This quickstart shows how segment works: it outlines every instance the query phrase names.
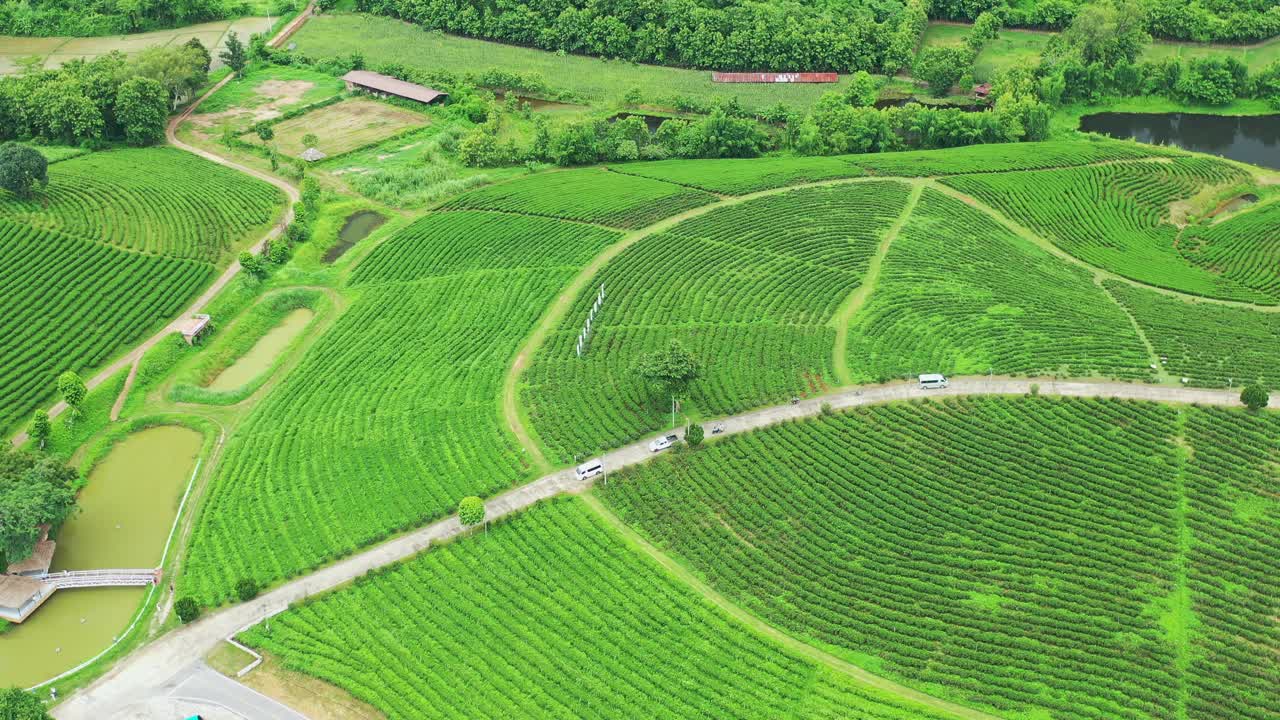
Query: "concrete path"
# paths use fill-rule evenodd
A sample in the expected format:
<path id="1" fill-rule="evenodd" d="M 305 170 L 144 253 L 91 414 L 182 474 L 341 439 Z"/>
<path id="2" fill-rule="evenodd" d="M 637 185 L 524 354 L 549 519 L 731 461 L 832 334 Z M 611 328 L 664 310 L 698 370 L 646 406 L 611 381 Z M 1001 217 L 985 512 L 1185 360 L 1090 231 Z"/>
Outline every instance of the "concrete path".
<path id="1" fill-rule="evenodd" d="M 223 638 L 287 608 L 289 604 L 347 583 L 373 570 L 412 557 L 435 543 L 460 535 L 463 529 L 456 517 L 450 517 L 372 548 L 272 590 L 256 600 L 210 613 L 198 621 L 149 643 L 117 663 L 112 670 L 56 708 L 53 715 L 61 720 L 86 720 L 109 717 L 141 701 L 166 696 L 192 664 L 199 661 Z M 948 389 L 924 391 L 913 382 L 851 388 L 785 405 L 766 408 L 719 420 L 707 421 L 706 428 L 722 423 L 726 436 L 790 420 L 818 415 L 825 403 L 836 409 L 928 397 L 953 397 L 969 395 L 1023 395 L 1037 385 L 1041 396 L 1103 397 L 1238 407 L 1238 391 L 1212 390 L 1115 382 L 1059 381 L 1041 379 L 973 378 L 953 380 Z M 545 498 L 586 490 L 592 482 L 578 481 L 567 468 L 496 496 L 486 503 L 487 518 L 496 519 L 522 510 Z M 650 459 L 646 439 L 603 455 L 607 469 L 614 470 Z M 1280 397 L 1275 397 L 1270 406 L 1280 408 Z M 607 483 L 607 474 L 597 479 Z"/>
<path id="2" fill-rule="evenodd" d="M 108 716 L 110 720 L 174 720 L 199 715 L 206 720 L 307 720 L 306 716 L 211 669 L 202 661 L 196 661 L 165 684 L 165 694 L 136 702 Z"/>
<path id="3" fill-rule="evenodd" d="M 149 350 L 174 332 L 179 332 L 187 317 L 198 312 L 235 278 L 241 269 L 239 261 L 234 259 L 223 273 L 185 310 L 161 330 L 101 370 L 86 382 L 87 389 L 92 390 L 105 382 L 127 367 L 130 371 L 120 394 L 113 405 L 110 420 L 116 420 L 132 386 L 140 359 Z M 294 219 L 293 204 L 300 202 L 300 193 L 294 186 L 279 178 L 244 166 L 217 155 L 182 142 L 176 135 L 177 127 L 189 117 L 200 104 L 231 81 L 234 76 L 229 75 L 189 105 L 181 114 L 171 118 L 166 128 L 166 138 L 171 145 L 215 163 L 231 168 L 273 185 L 285 193 L 289 204 L 282 218 L 250 248 L 251 252 L 260 253 L 268 241 L 280 235 Z M 311 14 L 313 3 L 271 40 L 276 45 L 295 31 Z M 50 419 L 56 417 L 66 410 L 65 402 L 58 401 L 49 410 Z M 13 445 L 20 446 L 28 440 L 28 433 L 24 430 L 12 438 Z"/>

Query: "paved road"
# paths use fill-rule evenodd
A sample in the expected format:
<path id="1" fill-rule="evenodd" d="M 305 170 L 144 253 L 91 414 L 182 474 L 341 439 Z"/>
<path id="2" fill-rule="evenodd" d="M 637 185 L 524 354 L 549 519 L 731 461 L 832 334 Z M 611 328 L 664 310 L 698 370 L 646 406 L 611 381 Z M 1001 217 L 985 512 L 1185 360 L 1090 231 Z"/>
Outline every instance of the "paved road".
<path id="1" fill-rule="evenodd" d="M 116 420 L 136 375 L 139 360 L 150 349 L 173 333 L 179 331 L 189 316 L 198 312 L 222 290 L 241 270 L 239 260 L 234 260 L 218 278 L 185 310 L 164 328 L 100 371 L 85 383 L 89 391 L 107 381 L 126 367 L 131 368 L 125 384 L 112 409 L 111 419 Z M 173 146 L 219 164 L 236 170 L 273 185 L 282 190 L 288 198 L 289 206 L 281 219 L 249 249 L 254 253 L 260 252 L 268 241 L 278 236 L 294 218 L 293 204 L 300 201 L 300 193 L 295 187 L 277 177 L 240 165 L 222 157 L 184 143 L 176 137 L 176 128 L 190 116 L 201 103 L 232 80 L 233 76 L 229 75 L 188 106 L 184 112 L 171 118 L 166 128 L 166 138 Z M 276 35 L 271 44 L 276 45 L 300 26 L 310 15 L 310 7 Z M 66 410 L 66 403 L 59 401 L 52 406 L 49 413 L 52 419 Z M 25 429 L 12 438 L 13 445 L 18 446 L 27 441 L 28 435 Z"/>
<path id="2" fill-rule="evenodd" d="M 168 634 L 132 653 L 97 681 L 56 708 L 53 715 L 61 720 L 86 720 L 109 717 L 139 702 L 168 695 L 177 678 L 231 633 L 285 609 L 291 603 L 325 591 L 379 568 L 418 554 L 434 543 L 453 537 L 464 531 L 456 517 L 450 517 L 372 548 L 279 587 L 253 601 L 208 614 L 195 623 Z M 720 420 L 726 436 L 786 421 L 820 414 L 823 403 L 838 409 L 924 397 L 952 397 L 968 395 L 1023 395 L 1036 383 L 1042 395 L 1122 398 L 1181 403 L 1238 406 L 1238 392 L 1112 382 L 1056 382 L 1048 379 L 954 379 L 948 389 L 924 391 L 912 382 L 852 388 L 786 405 L 765 408 Z M 504 493 L 486 502 L 487 517 L 494 520 L 556 495 L 582 491 L 591 484 L 577 480 L 571 470 L 561 470 Z M 605 454 L 606 467 L 615 469 L 642 462 L 652 457 L 644 440 Z M 1280 407 L 1279 397 L 1272 399 L 1272 407 Z"/>
<path id="3" fill-rule="evenodd" d="M 213 670 L 201 661 L 190 665 L 166 684 L 166 694 L 134 703 L 112 714 L 109 720 L 175 720 L 198 714 L 206 720 L 308 720 L 305 716 L 260 693 L 232 680 Z"/>

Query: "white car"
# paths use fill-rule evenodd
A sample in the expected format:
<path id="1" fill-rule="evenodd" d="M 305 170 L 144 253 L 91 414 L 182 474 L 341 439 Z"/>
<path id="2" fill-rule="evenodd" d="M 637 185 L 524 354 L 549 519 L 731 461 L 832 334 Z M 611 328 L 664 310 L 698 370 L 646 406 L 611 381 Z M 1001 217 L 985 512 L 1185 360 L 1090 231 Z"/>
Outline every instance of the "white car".
<path id="1" fill-rule="evenodd" d="M 655 453 L 669 448 L 676 443 L 679 439 L 678 435 L 674 434 L 668 434 L 652 441 L 649 445 L 650 451 Z"/>

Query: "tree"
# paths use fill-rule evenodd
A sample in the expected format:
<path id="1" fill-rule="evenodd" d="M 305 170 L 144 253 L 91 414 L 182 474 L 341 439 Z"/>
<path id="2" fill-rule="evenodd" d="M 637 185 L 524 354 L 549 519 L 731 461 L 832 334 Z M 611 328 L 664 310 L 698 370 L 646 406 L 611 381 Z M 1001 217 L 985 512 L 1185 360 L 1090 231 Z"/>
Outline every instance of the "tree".
<path id="1" fill-rule="evenodd" d="M 468 496 L 461 500 L 458 507 L 458 516 L 461 523 L 465 526 L 469 527 L 477 525 L 485 521 L 486 511 L 483 501 L 479 497 L 473 496 Z"/>
<path id="2" fill-rule="evenodd" d="M 268 269 L 262 260 L 261 257 L 248 251 L 243 251 L 239 257 L 239 261 L 243 270 L 253 277 L 258 279 L 262 279 L 266 277 L 268 273 Z"/>
<path id="3" fill-rule="evenodd" d="M 315 134 L 311 133 L 307 133 L 302 138 L 302 143 L 305 148 L 313 148 L 318 146 L 319 140 Z"/>
<path id="4" fill-rule="evenodd" d="M 636 371 L 641 378 L 665 396 L 670 396 L 673 400 L 684 395 L 693 381 L 701 376 L 701 365 L 697 358 L 678 340 L 672 339 L 665 349 L 642 355 L 636 367 Z"/>
<path id="5" fill-rule="evenodd" d="M 245 48 L 242 42 L 235 31 L 231 31 L 228 35 L 225 48 L 219 55 L 220 59 L 235 73 L 237 77 L 241 76 L 244 69 L 247 64 L 247 56 Z"/>
<path id="6" fill-rule="evenodd" d="M 965 40 L 966 45 L 975 56 L 991 41 L 997 39 L 1003 24 L 999 16 L 990 11 L 984 11 L 978 16 Z"/>
<path id="7" fill-rule="evenodd" d="M 229 151 L 233 147 L 237 139 L 238 135 L 232 126 L 228 123 L 223 123 L 221 133 L 220 140 Z"/>
<path id="8" fill-rule="evenodd" d="M 207 81 L 207 73 L 204 68 L 204 56 L 194 48 L 183 46 L 176 47 L 153 47 L 143 51 L 131 60 L 131 69 L 135 75 L 152 79 L 160 83 L 168 95 L 171 105 L 175 107 L 181 100 L 190 96 Z"/>
<path id="9" fill-rule="evenodd" d="M 1082 4 L 1071 24 L 1061 35 L 1060 47 L 1051 48 L 1046 52 L 1048 56 L 1076 52 L 1084 65 L 1099 62 L 1108 67 L 1123 59 L 1133 63 L 1152 39 L 1146 31 L 1146 10 L 1140 0 L 1102 0 L 1098 2 Z"/>
<path id="10" fill-rule="evenodd" d="M 75 487 L 79 479 L 78 472 L 55 459 L 24 452 L 9 450 L 0 453 L 0 553 L 6 560 L 17 561 L 30 557 L 40 537 L 42 525 L 59 526 L 75 508 Z"/>
<path id="11" fill-rule="evenodd" d="M 854 73 L 851 77 L 845 95 L 847 102 L 856 107 L 872 107 L 878 98 L 880 86 L 878 81 L 867 72 L 861 70 Z"/>
<path id="12" fill-rule="evenodd" d="M 174 605 L 175 612 L 182 623 L 187 624 L 197 619 L 200 614 L 200 608 L 194 598 L 188 597 L 184 597 L 177 600 Z"/>
<path id="13" fill-rule="evenodd" d="M 702 425 L 698 424 L 692 424 L 687 429 L 685 435 L 685 441 L 691 448 L 695 448 L 701 445 L 704 439 L 704 429 Z"/>
<path id="14" fill-rule="evenodd" d="M 1257 411 L 1267 407 L 1269 400 L 1269 394 L 1267 390 L 1261 386 L 1256 384 L 1252 384 L 1243 388 L 1240 397 L 1241 402 L 1252 411 Z"/>
<path id="15" fill-rule="evenodd" d="M 48 179 L 47 169 L 48 165 L 46 158 L 34 148 L 14 142 L 0 144 L 0 187 L 24 198 L 31 197 L 34 186 L 47 187 Z"/>
<path id="16" fill-rule="evenodd" d="M 913 75 L 928 84 L 931 94 L 937 97 L 945 96 L 968 70 L 971 62 L 971 55 L 966 49 L 958 47 L 942 46 L 924 48 L 917 57 L 913 66 Z"/>
<path id="17" fill-rule="evenodd" d="M 28 428 L 28 434 L 32 440 L 36 441 L 40 449 L 43 449 L 48 438 L 51 432 L 51 425 L 49 416 L 47 412 L 40 410 L 36 410 L 33 414 L 31 421 Z"/>
<path id="18" fill-rule="evenodd" d="M 7 720 L 53 720 L 48 713 L 42 700 L 33 693 L 15 687 L 0 691 L 0 719 Z"/>
<path id="19" fill-rule="evenodd" d="M 198 38 L 193 37 L 185 43 L 183 47 L 189 48 L 200 55 L 203 59 L 203 72 L 208 73 L 211 68 L 212 57 L 210 52 Z"/>
<path id="20" fill-rule="evenodd" d="M 132 145 L 142 146 L 151 144 L 163 138 L 168 112 L 168 100 L 164 88 L 158 81 L 144 77 L 134 77 L 122 82 L 117 91 L 115 107 L 116 119 L 123 131 L 127 142 Z"/>
<path id="21" fill-rule="evenodd" d="M 66 371 L 58 377 L 58 390 L 73 416 L 78 415 L 87 391 L 85 384 L 81 378 L 74 371 Z"/>
<path id="22" fill-rule="evenodd" d="M 237 581 L 235 589 L 237 597 L 243 602 L 251 600 L 259 594 L 259 585 L 253 578 L 242 578 Z"/>
<path id="23" fill-rule="evenodd" d="M 253 126 L 254 131 L 264 144 L 274 138 L 274 131 L 270 124 L 263 122 L 259 122 Z"/>

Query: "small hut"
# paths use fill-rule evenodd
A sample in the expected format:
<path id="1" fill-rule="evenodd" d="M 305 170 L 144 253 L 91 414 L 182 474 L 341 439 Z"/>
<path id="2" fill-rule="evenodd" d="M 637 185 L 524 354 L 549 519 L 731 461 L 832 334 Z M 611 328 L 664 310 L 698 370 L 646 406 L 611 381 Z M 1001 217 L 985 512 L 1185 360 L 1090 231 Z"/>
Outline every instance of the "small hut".
<path id="1" fill-rule="evenodd" d="M 301 153 L 300 158 L 308 162 L 316 162 L 326 157 L 325 153 L 313 147 L 309 147 Z"/>
<path id="2" fill-rule="evenodd" d="M 989 97 L 992 87 L 990 83 L 980 83 L 982 84 L 975 85 L 972 90 L 974 96 L 979 99 L 985 99 Z"/>
<path id="3" fill-rule="evenodd" d="M 185 320 L 181 329 L 181 333 L 188 344 L 194 344 L 201 334 L 206 331 L 210 324 L 210 316 L 207 314 L 194 314 Z"/>

